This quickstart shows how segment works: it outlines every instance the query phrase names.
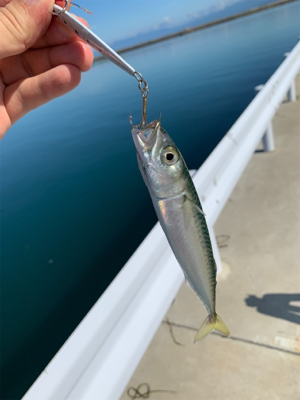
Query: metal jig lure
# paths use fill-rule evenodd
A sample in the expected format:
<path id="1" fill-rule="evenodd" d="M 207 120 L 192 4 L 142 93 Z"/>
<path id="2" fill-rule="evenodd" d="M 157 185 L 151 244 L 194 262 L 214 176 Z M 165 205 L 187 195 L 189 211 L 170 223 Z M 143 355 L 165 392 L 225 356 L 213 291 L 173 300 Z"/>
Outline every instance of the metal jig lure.
<path id="1" fill-rule="evenodd" d="M 105 57 L 129 74 L 137 79 L 139 88 L 143 99 L 143 108 L 141 126 L 146 126 L 146 117 L 147 99 L 149 92 L 148 85 L 142 75 L 129 64 L 108 45 L 74 16 L 67 11 L 68 5 L 74 5 L 80 8 L 83 8 L 76 4 L 67 0 L 65 0 L 65 5 L 63 8 L 55 4 L 53 10 L 53 15 L 57 17 L 60 21 L 85 42 Z M 90 13 L 89 11 L 84 9 L 86 11 Z"/>

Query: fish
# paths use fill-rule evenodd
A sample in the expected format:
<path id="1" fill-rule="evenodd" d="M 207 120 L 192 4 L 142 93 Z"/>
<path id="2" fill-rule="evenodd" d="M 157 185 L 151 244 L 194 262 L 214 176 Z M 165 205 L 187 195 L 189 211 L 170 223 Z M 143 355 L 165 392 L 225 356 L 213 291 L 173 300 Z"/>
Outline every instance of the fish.
<path id="1" fill-rule="evenodd" d="M 216 312 L 216 267 L 211 242 L 204 212 L 186 164 L 178 148 L 161 124 L 160 118 L 144 125 L 132 126 L 131 132 L 136 149 L 139 169 L 150 194 L 158 219 L 176 258 L 182 269 L 187 282 L 202 302 L 206 308 L 208 315 L 195 336 L 194 343 L 206 337 L 213 329 L 227 336 L 231 336 L 228 328 Z"/>

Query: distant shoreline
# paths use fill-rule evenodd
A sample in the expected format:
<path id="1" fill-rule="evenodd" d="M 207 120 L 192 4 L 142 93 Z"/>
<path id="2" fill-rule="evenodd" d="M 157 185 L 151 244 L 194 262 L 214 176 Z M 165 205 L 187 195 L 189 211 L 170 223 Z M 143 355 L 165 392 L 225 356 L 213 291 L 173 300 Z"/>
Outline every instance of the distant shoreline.
<path id="1" fill-rule="evenodd" d="M 200 30 L 226 22 L 259 12 L 264 10 L 283 5 L 289 3 L 298 1 L 300 0 L 280 0 L 275 2 L 264 5 L 263 6 L 255 7 L 246 11 L 242 12 L 223 18 L 203 24 L 197 26 L 192 28 L 188 28 L 188 27 L 183 30 L 167 35 L 163 36 L 159 38 L 147 41 L 141 43 L 116 50 L 118 54 L 141 48 L 153 44 L 158 43 L 163 41 L 190 33 L 195 31 Z M 99 56 L 94 59 L 95 62 L 105 60 L 105 56 Z"/>

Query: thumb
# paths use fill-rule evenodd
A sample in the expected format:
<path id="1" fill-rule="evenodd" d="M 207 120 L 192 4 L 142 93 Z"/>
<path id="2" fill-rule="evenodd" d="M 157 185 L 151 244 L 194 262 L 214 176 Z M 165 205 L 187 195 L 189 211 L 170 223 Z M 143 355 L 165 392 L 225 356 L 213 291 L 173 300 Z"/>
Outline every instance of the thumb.
<path id="1" fill-rule="evenodd" d="M 0 59 L 6 57 L 21 53 L 26 50 L 35 43 L 40 36 L 45 32 L 51 20 L 51 13 L 53 9 L 54 0 L 11 0 L 9 3 L 7 0 L 3 3 L 7 3 L 4 7 L 0 7 Z"/>

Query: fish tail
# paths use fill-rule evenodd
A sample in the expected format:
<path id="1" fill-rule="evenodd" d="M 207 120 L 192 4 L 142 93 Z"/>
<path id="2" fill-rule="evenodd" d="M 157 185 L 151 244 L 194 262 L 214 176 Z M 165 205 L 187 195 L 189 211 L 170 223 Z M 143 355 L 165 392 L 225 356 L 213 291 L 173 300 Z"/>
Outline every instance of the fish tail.
<path id="1" fill-rule="evenodd" d="M 194 342 L 195 343 L 206 337 L 213 329 L 221 333 L 226 336 L 230 336 L 230 332 L 225 324 L 216 312 L 214 316 L 210 315 L 208 315 L 198 331 L 195 337 Z"/>

